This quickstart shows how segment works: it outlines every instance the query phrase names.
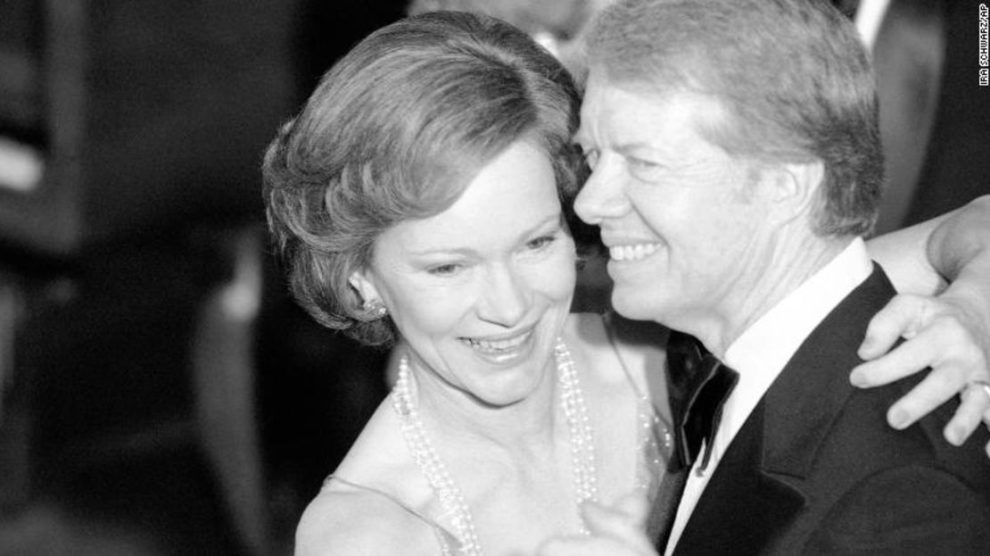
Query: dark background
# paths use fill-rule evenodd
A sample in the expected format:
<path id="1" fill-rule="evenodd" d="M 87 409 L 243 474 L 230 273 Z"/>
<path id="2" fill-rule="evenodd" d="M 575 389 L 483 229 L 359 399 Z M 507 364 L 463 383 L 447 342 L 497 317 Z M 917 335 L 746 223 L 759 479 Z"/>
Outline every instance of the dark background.
<path id="1" fill-rule="evenodd" d="M 291 536 L 302 509 L 340 458 L 384 393 L 383 353 L 367 350 L 318 326 L 286 297 L 284 283 L 265 242 L 259 169 L 264 148 L 281 122 L 292 115 L 334 59 L 370 31 L 403 15 L 402 0 L 342 3 L 304 0 L 203 2 L 4 0 L 0 6 L 0 134 L 30 147 L 44 159 L 45 178 L 27 193 L 0 188 L 0 554 L 291 554 Z"/>

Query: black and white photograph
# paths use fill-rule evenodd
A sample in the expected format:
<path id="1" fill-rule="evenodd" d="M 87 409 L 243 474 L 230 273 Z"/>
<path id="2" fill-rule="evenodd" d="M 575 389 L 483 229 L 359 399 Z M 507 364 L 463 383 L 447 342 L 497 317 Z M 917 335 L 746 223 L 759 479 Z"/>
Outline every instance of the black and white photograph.
<path id="1" fill-rule="evenodd" d="M 977 0 L 300 0 L 0 0 L 0 554 L 15 556 L 400 556 L 990 555 L 990 2 Z"/>

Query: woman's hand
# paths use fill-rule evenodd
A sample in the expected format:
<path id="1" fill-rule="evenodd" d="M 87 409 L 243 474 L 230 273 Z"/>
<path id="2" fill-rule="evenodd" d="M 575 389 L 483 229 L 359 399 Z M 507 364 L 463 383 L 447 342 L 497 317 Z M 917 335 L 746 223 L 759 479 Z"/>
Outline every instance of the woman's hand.
<path id="1" fill-rule="evenodd" d="M 872 241 L 870 250 L 882 264 L 886 262 L 898 270 L 890 274 L 900 290 L 926 295 L 898 295 L 872 320 L 859 353 L 867 362 L 855 368 L 849 378 L 854 385 L 868 387 L 886 384 L 930 367 L 931 371 L 914 389 L 890 408 L 887 419 L 894 428 L 904 428 L 959 393 L 962 402 L 944 431 L 946 439 L 955 446 L 963 443 L 982 422 L 990 428 L 990 196 L 985 196 L 946 216 Z M 939 297 L 926 296 L 937 292 L 930 288 L 934 272 L 949 283 Z M 917 257 L 918 245 L 924 244 L 925 259 Z M 887 353 L 903 337 L 906 341 Z"/>
<path id="2" fill-rule="evenodd" d="M 982 307 L 956 299 L 948 294 L 938 298 L 910 295 L 898 295 L 871 321 L 864 341 L 859 350 L 860 357 L 868 361 L 853 369 L 850 379 L 855 386 L 868 387 L 886 384 L 930 367 L 931 371 L 916 387 L 890 408 L 887 414 L 888 422 L 895 428 L 905 428 L 947 401 L 958 393 L 962 393 L 962 402 L 944 431 L 945 438 L 954 445 L 961 445 L 976 429 L 982 420 L 990 425 L 990 393 L 979 387 L 966 387 L 974 382 L 990 380 L 990 311 L 981 311 Z M 890 350 L 903 337 L 905 342 Z"/>

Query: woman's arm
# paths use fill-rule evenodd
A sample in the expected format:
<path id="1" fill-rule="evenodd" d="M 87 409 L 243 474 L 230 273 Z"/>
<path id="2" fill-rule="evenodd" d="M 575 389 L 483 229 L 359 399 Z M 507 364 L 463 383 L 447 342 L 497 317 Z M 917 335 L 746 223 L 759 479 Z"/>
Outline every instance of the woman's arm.
<path id="1" fill-rule="evenodd" d="M 964 212 L 968 206 L 913 226 L 868 239 L 867 245 L 870 256 L 882 266 L 899 293 L 934 296 L 942 291 L 948 285 L 945 276 L 928 257 L 928 243 L 940 227 L 958 218 L 960 213 Z"/>
<path id="2" fill-rule="evenodd" d="M 889 408 L 888 419 L 895 428 L 906 427 L 958 393 L 966 391 L 956 415 L 946 427 L 945 437 L 954 444 L 961 444 L 984 419 L 990 426 L 990 396 L 980 388 L 967 388 L 973 381 L 990 380 L 990 206 L 990 196 L 984 196 L 955 211 L 928 222 L 871 240 L 869 244 L 872 256 L 886 268 L 901 294 L 873 318 L 859 355 L 869 361 L 852 370 L 851 381 L 861 387 L 883 385 L 928 367 L 933 371 L 907 395 Z M 901 337 L 908 341 L 887 353 Z"/>

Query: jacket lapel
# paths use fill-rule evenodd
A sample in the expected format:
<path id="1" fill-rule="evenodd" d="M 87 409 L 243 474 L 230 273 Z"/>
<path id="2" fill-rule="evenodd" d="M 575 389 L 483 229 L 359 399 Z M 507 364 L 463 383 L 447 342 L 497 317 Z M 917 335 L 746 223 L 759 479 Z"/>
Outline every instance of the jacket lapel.
<path id="1" fill-rule="evenodd" d="M 764 410 L 762 402 L 755 409 L 732 443 L 702 495 L 676 546 L 675 554 L 691 554 L 724 553 L 749 554 L 756 553 L 769 544 L 775 532 L 786 526 L 804 505 L 805 500 L 801 492 L 777 477 L 763 472 L 761 462 L 764 451 L 762 432 L 764 425 Z"/>
<path id="2" fill-rule="evenodd" d="M 800 512 L 807 502 L 802 484 L 831 425 L 853 390 L 848 381 L 848 372 L 861 361 L 854 353 L 864 337 L 869 319 L 886 304 L 895 291 L 878 265 L 874 265 L 874 272 L 835 308 L 803 343 L 764 396 L 730 445 L 700 499 L 676 547 L 675 554 L 699 554 L 730 551 L 741 554 L 764 552 L 771 546 L 775 538 Z"/>
<path id="3" fill-rule="evenodd" d="M 848 381 L 849 371 L 863 361 L 855 354 L 865 335 L 870 319 L 894 296 L 895 290 L 879 266 L 875 264 L 872 274 L 840 303 L 805 340 L 761 401 L 766 408 L 764 435 L 767 440 L 764 455 L 764 469 L 768 472 L 800 479 L 805 477 L 816 458 L 818 450 L 854 389 Z"/>

